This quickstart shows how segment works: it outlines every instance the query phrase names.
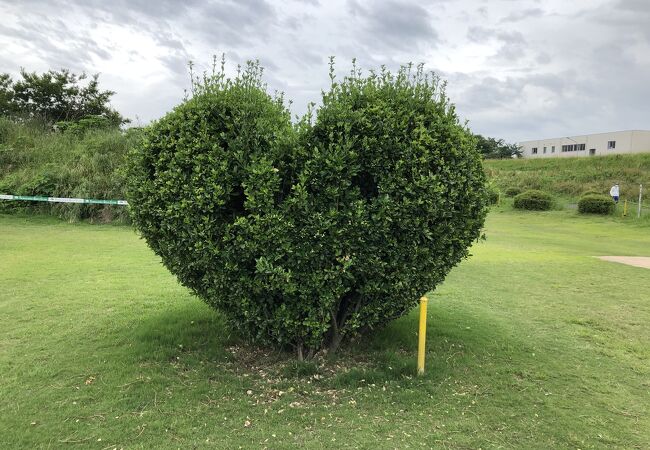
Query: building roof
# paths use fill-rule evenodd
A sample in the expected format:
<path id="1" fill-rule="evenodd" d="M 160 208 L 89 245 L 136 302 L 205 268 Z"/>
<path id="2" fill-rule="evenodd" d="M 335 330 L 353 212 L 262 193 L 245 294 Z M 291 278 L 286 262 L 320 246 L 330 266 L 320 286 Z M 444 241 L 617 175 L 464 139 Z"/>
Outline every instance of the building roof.
<path id="1" fill-rule="evenodd" d="M 646 133 L 650 133 L 650 130 L 631 129 L 633 130 L 622 130 L 606 132 L 595 133 L 581 134 L 568 135 L 557 137 L 548 138 L 532 139 L 517 142 L 521 144 L 525 143 L 553 140 L 570 139 L 576 137 L 582 137 L 600 135 L 606 134 L 621 133 L 642 132 Z"/>

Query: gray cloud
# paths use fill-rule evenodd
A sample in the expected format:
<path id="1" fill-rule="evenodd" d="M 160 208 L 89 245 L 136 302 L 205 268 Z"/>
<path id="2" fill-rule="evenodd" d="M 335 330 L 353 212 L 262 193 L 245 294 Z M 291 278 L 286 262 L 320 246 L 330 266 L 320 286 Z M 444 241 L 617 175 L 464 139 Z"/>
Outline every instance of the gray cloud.
<path id="1" fill-rule="evenodd" d="M 373 46 L 380 44 L 384 47 L 400 50 L 411 48 L 418 48 L 423 45 L 436 48 L 439 39 L 437 31 L 433 27 L 430 13 L 418 2 L 403 2 L 391 0 L 363 5 L 357 0 L 348 1 L 350 12 L 356 23 L 363 31 L 362 38 L 366 45 Z"/>
<path id="2" fill-rule="evenodd" d="M 647 1 L 643 0 L 620 0 L 616 6 L 618 8 L 648 15 L 648 6 Z"/>
<path id="3" fill-rule="evenodd" d="M 269 0 L 161 0 L 153 3 L 148 0 L 53 0 L 0 1 L 0 71 L 17 72 L 21 66 L 36 71 L 66 67 L 78 72 L 102 72 L 101 85 L 117 92 L 113 104 L 129 117 L 140 117 L 143 123 L 161 116 L 179 102 L 188 86 L 187 60 L 195 60 L 198 73 L 210 68 L 212 54 L 227 53 L 229 74 L 248 59 L 259 59 L 266 68 L 265 77 L 271 90 L 285 91 L 296 113 L 303 113 L 309 101 L 319 101 L 320 91 L 328 85 L 327 57 L 337 55 L 337 74 L 342 75 L 348 72 L 352 56 L 366 69 L 384 64 L 393 70 L 405 62 L 423 62 L 449 80 L 448 93 L 462 115 L 476 131 L 511 141 L 617 129 L 650 128 L 650 26 L 650 2 L 643 0 L 595 0 L 583 6 L 560 0 L 533 1 L 437 0 L 422 3 L 415 0 L 333 0 L 329 1 Z"/>
<path id="4" fill-rule="evenodd" d="M 515 61 L 523 58 L 526 54 L 526 41 L 523 34 L 518 31 L 501 31 L 495 28 L 487 28 L 479 26 L 473 26 L 468 28 L 467 33 L 467 38 L 470 42 L 477 43 L 484 43 L 491 40 L 498 42 L 501 45 L 491 59 L 496 62 L 505 61 Z"/>
<path id="5" fill-rule="evenodd" d="M 538 18 L 544 15 L 544 11 L 539 8 L 529 8 L 527 9 L 519 10 L 512 12 L 505 17 L 500 21 L 504 22 L 516 22 L 531 18 Z"/>
<path id="6" fill-rule="evenodd" d="M 490 39 L 496 39 L 508 44 L 524 44 L 525 40 L 522 32 L 516 31 L 500 30 L 496 28 L 488 28 L 480 26 L 470 26 L 467 31 L 467 37 L 471 42 L 480 43 Z"/>
<path id="7" fill-rule="evenodd" d="M 238 46 L 248 43 L 253 39 L 265 38 L 277 19 L 274 10 L 269 3 L 264 0 L 229 0 L 220 2 L 208 3 L 198 10 L 196 14 L 191 14 L 191 20 L 196 21 L 193 26 L 209 39 L 213 39 L 217 42 Z"/>
<path id="8" fill-rule="evenodd" d="M 499 49 L 494 57 L 497 61 L 501 60 L 510 61 L 516 61 L 523 58 L 526 54 L 526 41 L 522 33 L 517 31 L 506 31 L 504 32 L 498 32 L 496 35 L 497 39 L 502 42 L 502 46 Z"/>
<path id="9" fill-rule="evenodd" d="M 627 35 L 634 33 L 641 36 L 647 43 L 650 42 L 650 3 L 643 0 L 619 0 L 614 6 L 611 11 L 597 11 L 592 14 L 604 25 L 619 30 L 625 30 Z"/>
<path id="10" fill-rule="evenodd" d="M 481 43 L 485 41 L 494 37 L 495 33 L 495 29 L 490 29 L 480 26 L 470 26 L 467 31 L 467 37 L 471 42 L 476 43 Z"/>
<path id="11" fill-rule="evenodd" d="M 59 68 L 64 67 L 80 70 L 85 69 L 94 57 L 107 59 L 110 55 L 110 49 L 97 43 L 85 34 L 72 32 L 64 20 L 57 18 L 52 18 L 42 14 L 36 14 L 37 21 L 18 20 L 13 25 L 0 24 L 0 34 L 8 36 L 13 40 L 21 40 L 34 55 L 48 62 L 49 67 Z"/>
<path id="12" fill-rule="evenodd" d="M 535 60 L 537 64 L 544 65 L 549 63 L 553 60 L 552 59 L 550 55 L 544 51 L 542 51 L 536 56 Z"/>

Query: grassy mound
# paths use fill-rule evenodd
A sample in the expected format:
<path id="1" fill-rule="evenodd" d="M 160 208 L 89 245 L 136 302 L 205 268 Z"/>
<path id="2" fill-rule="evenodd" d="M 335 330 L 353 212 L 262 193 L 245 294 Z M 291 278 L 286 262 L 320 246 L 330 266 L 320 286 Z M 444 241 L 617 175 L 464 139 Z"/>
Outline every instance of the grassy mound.
<path id="1" fill-rule="evenodd" d="M 621 155 L 586 158 L 549 158 L 510 160 L 484 160 L 484 168 L 489 178 L 502 190 L 514 187 L 524 190 L 529 189 L 538 189 L 558 196 L 578 197 L 589 191 L 602 194 L 607 194 L 614 183 L 620 183 L 622 197 L 632 199 L 638 198 L 639 183 L 647 184 L 650 180 L 650 154 L 638 154 L 636 155 Z"/>
<path id="2" fill-rule="evenodd" d="M 0 117 L 0 193 L 9 194 L 63 196 L 122 199 L 124 182 L 123 168 L 127 153 L 139 138 L 140 131 L 99 130 L 89 131 L 84 134 L 53 132 L 38 124 L 15 124 Z M 576 201 L 586 194 L 607 195 L 612 184 L 618 182 L 621 187 L 621 200 L 637 201 L 640 182 L 650 187 L 650 154 L 639 154 L 580 158 L 550 158 L 507 160 L 484 160 L 483 165 L 490 182 L 508 198 L 529 189 L 541 190 L 557 197 L 570 197 Z M 88 218 L 94 221 L 127 221 L 126 208 L 114 206 L 30 203 L 26 202 L 0 202 L 0 212 L 30 211 L 50 214 L 69 220 Z M 650 208 L 650 195 L 644 195 L 644 213 Z"/>
<path id="3" fill-rule="evenodd" d="M 124 173 L 123 168 L 127 153 L 139 137 L 139 130 L 123 132 L 116 129 L 92 130 L 83 134 L 56 132 L 39 123 L 16 123 L 0 118 L 0 193 L 6 194 L 109 199 L 123 199 Z M 94 221 L 124 221 L 128 220 L 126 208 L 109 205 L 55 204 L 2 201 L 0 205 L 0 212 L 30 211 L 50 214 L 69 220 L 90 219 Z"/>

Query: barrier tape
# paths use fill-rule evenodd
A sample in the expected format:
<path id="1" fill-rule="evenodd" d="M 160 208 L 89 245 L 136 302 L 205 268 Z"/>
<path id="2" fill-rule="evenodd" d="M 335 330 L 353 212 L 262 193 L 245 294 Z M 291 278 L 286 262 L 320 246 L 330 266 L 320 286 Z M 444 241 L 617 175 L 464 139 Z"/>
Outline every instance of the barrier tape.
<path id="1" fill-rule="evenodd" d="M 126 206 L 129 203 L 125 200 L 108 200 L 94 199 L 72 198 L 51 197 L 33 196 L 5 195 L 0 193 L 0 200 L 11 200 L 34 201 L 57 203 L 65 203 L 88 204 L 105 204 Z"/>
<path id="2" fill-rule="evenodd" d="M 108 200 L 94 199 L 72 198 L 51 197 L 33 196 L 28 196 L 10 195 L 0 194 L 0 200 L 11 200 L 32 201 L 36 201 L 58 203 L 94 204 L 108 204 L 113 205 L 128 206 L 128 202 L 125 200 Z M 628 200 L 628 203 L 638 205 L 638 201 Z M 649 207 L 642 203 L 641 208 L 644 209 L 648 209 Z"/>

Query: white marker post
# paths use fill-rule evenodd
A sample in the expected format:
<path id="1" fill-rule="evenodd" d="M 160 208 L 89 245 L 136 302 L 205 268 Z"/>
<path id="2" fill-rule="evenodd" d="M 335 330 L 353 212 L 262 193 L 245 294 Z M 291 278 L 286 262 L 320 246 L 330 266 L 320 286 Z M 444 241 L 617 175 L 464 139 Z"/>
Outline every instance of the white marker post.
<path id="1" fill-rule="evenodd" d="M 637 218 L 640 218 L 641 214 L 641 210 L 642 194 L 643 185 L 641 184 L 640 183 L 639 190 L 638 208 L 637 213 Z"/>

